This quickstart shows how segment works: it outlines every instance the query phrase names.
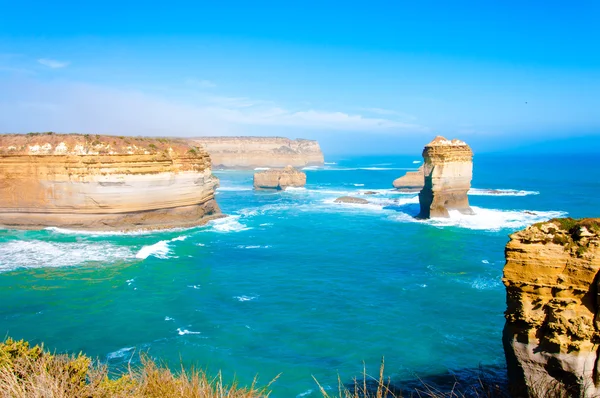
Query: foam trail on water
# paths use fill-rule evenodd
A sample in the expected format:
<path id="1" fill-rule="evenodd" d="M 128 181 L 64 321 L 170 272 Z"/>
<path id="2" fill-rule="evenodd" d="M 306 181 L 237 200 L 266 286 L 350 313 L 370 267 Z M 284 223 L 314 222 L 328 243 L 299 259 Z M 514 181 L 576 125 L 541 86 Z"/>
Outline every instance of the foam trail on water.
<path id="1" fill-rule="evenodd" d="M 474 215 L 465 215 L 453 210 L 449 211 L 450 218 L 435 218 L 427 220 L 417 220 L 411 215 L 404 213 L 398 213 L 390 216 L 391 219 L 403 222 L 416 222 L 428 224 L 438 227 L 457 227 L 475 230 L 480 230 L 497 231 L 503 229 L 518 229 L 523 228 L 531 224 L 548 220 L 554 218 L 563 217 L 568 213 L 560 211 L 540 211 L 518 210 L 509 210 L 489 209 L 472 206 L 471 207 L 475 213 Z"/>
<path id="2" fill-rule="evenodd" d="M 513 189 L 485 189 L 471 188 L 468 193 L 468 195 L 477 196 L 520 196 L 537 195 L 540 193 L 537 191 L 515 190 Z"/>
<path id="3" fill-rule="evenodd" d="M 177 331 L 179 335 L 196 334 L 201 334 L 201 332 L 186 330 L 188 329 L 177 328 Z"/>
<path id="4" fill-rule="evenodd" d="M 113 360 L 123 358 L 129 355 L 131 355 L 134 353 L 131 351 L 135 350 L 135 347 L 126 347 L 107 354 L 106 359 L 110 361 L 111 360 Z"/>
<path id="5" fill-rule="evenodd" d="M 17 240 L 0 243 L 0 272 L 13 270 L 19 268 L 33 268 L 75 266 L 91 262 L 112 263 L 125 259 L 132 259 L 134 255 L 130 248 L 103 242 L 86 243 L 82 242 L 49 242 L 37 240 L 24 241 Z"/>
<path id="6" fill-rule="evenodd" d="M 207 230 L 209 231 L 221 233 L 239 232 L 251 229 L 251 228 L 239 222 L 240 216 L 238 215 L 236 216 L 230 216 L 210 221 L 208 224 L 211 227 Z"/>

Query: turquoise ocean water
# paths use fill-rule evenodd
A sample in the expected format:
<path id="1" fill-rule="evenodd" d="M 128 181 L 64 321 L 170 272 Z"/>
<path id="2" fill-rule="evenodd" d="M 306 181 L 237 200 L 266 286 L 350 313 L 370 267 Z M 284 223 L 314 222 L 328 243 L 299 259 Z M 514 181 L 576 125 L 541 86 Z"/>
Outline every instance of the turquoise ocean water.
<path id="1" fill-rule="evenodd" d="M 56 351 L 83 352 L 102 359 L 116 369 L 138 359 L 141 350 L 172 365 L 194 364 L 248 384 L 257 374 L 262 385 L 281 373 L 273 388 L 273 397 L 318 396 L 313 376 L 324 386 L 336 388 L 338 374 L 344 383 L 361 374 L 364 362 L 368 373 L 377 375 L 381 358 L 385 356 L 386 374 L 395 382 L 446 374 L 460 374 L 482 366 L 503 378 L 504 359 L 501 342 L 505 297 L 501 278 L 504 261 L 503 250 L 510 233 L 538 221 L 564 215 L 576 217 L 600 216 L 600 166 L 596 157 L 478 155 L 475 159 L 473 187 L 470 197 L 476 216 L 454 216 L 445 221 L 417 221 L 412 217 L 418 213 L 417 194 L 400 194 L 390 189 L 392 180 L 419 166 L 417 157 L 329 157 L 324 168 L 307 169 L 307 188 L 281 192 L 253 192 L 252 172 L 215 171 L 222 183 L 216 198 L 227 217 L 196 229 L 137 234 L 78 233 L 60 230 L 26 231 L 0 230 L 0 333 L 41 343 Z M 335 204 L 332 200 L 343 195 L 356 195 L 371 189 L 378 194 L 361 196 L 371 201 L 368 205 Z M 486 189 L 502 189 L 501 194 L 490 194 Z"/>

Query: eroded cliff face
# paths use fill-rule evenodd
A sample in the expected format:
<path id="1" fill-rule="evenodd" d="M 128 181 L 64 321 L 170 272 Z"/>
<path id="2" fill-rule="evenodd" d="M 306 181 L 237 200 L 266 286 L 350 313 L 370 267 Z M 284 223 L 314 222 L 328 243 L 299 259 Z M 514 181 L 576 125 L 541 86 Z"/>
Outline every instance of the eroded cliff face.
<path id="1" fill-rule="evenodd" d="M 534 225 L 513 234 L 505 249 L 506 261 L 503 281 L 506 287 L 507 297 L 506 323 L 503 336 L 510 383 L 516 396 L 545 397 L 556 391 L 564 391 L 567 396 L 598 396 L 600 392 L 600 373 L 598 352 L 600 339 L 599 327 L 598 274 L 600 267 L 600 219 L 559 219 Z"/>
<path id="2" fill-rule="evenodd" d="M 210 154 L 213 168 L 235 168 L 244 169 L 262 167 L 284 167 L 288 165 L 295 167 L 320 166 L 324 164 L 324 158 L 317 141 L 300 139 L 292 140 L 280 137 L 201 137 L 188 140 L 194 145 L 203 146 Z"/>
<path id="3" fill-rule="evenodd" d="M 419 218 L 442 217 L 449 217 L 448 210 L 456 210 L 464 214 L 474 214 L 469 205 L 467 194 L 469 190 L 472 177 L 472 162 L 473 154 L 471 149 L 465 142 L 458 140 L 448 140 L 443 137 L 438 136 L 423 148 L 424 188 L 419 192 L 420 211 Z"/>
<path id="4" fill-rule="evenodd" d="M 404 192 L 417 192 L 421 190 L 424 186 L 424 166 L 422 165 L 415 171 L 408 171 L 404 176 L 400 177 L 393 181 L 393 187 Z"/>
<path id="5" fill-rule="evenodd" d="M 219 181 L 211 173 L 209 156 L 205 151 L 178 140 L 84 135 L 33 134 L 27 135 L 0 135 L 0 225 L 12 228 L 41 228 L 51 226 L 96 230 L 127 230 L 131 229 L 185 227 L 199 225 L 221 213 L 214 199 L 214 190 Z"/>
<path id="6" fill-rule="evenodd" d="M 297 170 L 291 166 L 288 166 L 283 169 L 272 169 L 255 173 L 253 180 L 254 189 L 267 189 L 284 190 L 289 187 L 304 187 L 306 183 L 306 174 Z"/>

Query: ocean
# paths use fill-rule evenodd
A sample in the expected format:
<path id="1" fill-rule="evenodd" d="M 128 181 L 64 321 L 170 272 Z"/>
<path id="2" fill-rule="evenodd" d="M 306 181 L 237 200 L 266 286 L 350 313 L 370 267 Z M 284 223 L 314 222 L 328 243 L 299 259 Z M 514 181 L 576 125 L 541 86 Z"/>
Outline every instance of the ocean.
<path id="1" fill-rule="evenodd" d="M 315 379 L 326 389 L 337 390 L 338 379 L 347 384 L 364 371 L 377 377 L 381 360 L 385 357 L 385 374 L 395 385 L 448 376 L 461 378 L 483 371 L 502 383 L 506 373 L 501 338 L 506 295 L 501 281 L 507 235 L 536 222 L 562 216 L 599 217 L 600 165 L 597 158 L 565 155 L 476 155 L 470 201 L 476 216 L 452 214 L 448 220 L 415 220 L 419 208 L 417 194 L 398 193 L 391 188 L 392 180 L 419 166 L 420 156 L 327 157 L 323 168 L 306 168 L 307 188 L 278 192 L 257 192 L 252 189 L 252 171 L 214 171 L 221 181 L 216 200 L 227 217 L 193 229 L 145 233 L 86 233 L 56 229 L 33 231 L 0 230 L 0 334 L 41 343 L 56 352 L 82 352 L 98 358 L 116 370 L 137 362 L 141 351 L 174 367 L 195 365 L 215 374 L 221 369 L 226 380 L 236 377 L 242 384 L 250 384 L 256 375 L 261 386 L 281 374 L 272 387 L 272 397 L 320 396 Z M 370 204 L 338 204 L 333 201 L 343 195 L 360 195 Z M 363 191 L 376 191 L 375 195 L 361 195 Z"/>

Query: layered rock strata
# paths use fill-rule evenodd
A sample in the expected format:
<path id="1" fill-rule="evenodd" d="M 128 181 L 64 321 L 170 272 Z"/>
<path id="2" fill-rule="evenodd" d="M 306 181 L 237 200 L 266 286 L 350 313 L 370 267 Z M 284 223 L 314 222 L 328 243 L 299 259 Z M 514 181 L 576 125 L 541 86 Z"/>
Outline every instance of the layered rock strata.
<path id="1" fill-rule="evenodd" d="M 210 154 L 213 168 L 253 169 L 259 167 L 267 167 L 280 168 L 289 165 L 299 168 L 309 166 L 322 166 L 324 162 L 323 154 L 317 141 L 300 139 L 293 140 L 281 137 L 200 137 L 188 140 L 194 145 L 203 146 Z"/>
<path id="2" fill-rule="evenodd" d="M 393 181 L 393 187 L 403 192 L 419 192 L 424 186 L 424 166 L 422 165 L 415 171 L 409 171 L 403 176 Z"/>
<path id="3" fill-rule="evenodd" d="M 600 395 L 600 359 L 599 355 L 600 330 L 599 293 L 600 249 L 600 219 L 558 219 L 534 225 L 513 234 L 505 249 L 506 261 L 503 280 L 506 287 L 507 310 L 503 339 L 508 368 L 509 380 L 515 396 L 531 397 L 556 396 L 591 397 Z"/>
<path id="4" fill-rule="evenodd" d="M 419 192 L 420 211 L 419 218 L 442 217 L 449 217 L 449 210 L 456 210 L 463 214 L 474 214 L 469 205 L 467 194 L 469 190 L 472 177 L 472 162 L 473 154 L 471 148 L 464 142 L 456 139 L 448 140 L 438 135 L 434 140 L 425 146 L 423 152 L 424 188 Z"/>
<path id="5" fill-rule="evenodd" d="M 306 174 L 298 170 L 291 166 L 288 166 L 283 169 L 272 169 L 254 173 L 254 189 L 267 189 L 284 190 L 289 187 L 304 187 L 306 183 Z"/>
<path id="6" fill-rule="evenodd" d="M 214 191 L 219 182 L 211 173 L 209 156 L 205 151 L 178 140 L 84 135 L 28 134 L 28 135 L 0 135 L 0 226 L 12 228 L 41 228 L 50 226 L 94 230 L 119 230 L 187 227 L 201 224 L 219 215 L 220 211 L 214 197 Z"/>

